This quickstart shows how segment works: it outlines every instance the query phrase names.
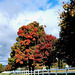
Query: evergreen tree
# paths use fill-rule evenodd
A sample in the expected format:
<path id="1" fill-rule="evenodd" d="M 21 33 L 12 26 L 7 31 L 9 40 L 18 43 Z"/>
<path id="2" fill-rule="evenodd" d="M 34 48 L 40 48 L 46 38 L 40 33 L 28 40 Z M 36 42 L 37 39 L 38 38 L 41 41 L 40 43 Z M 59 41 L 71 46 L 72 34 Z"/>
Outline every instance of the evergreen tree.
<path id="1" fill-rule="evenodd" d="M 61 18 L 60 23 L 59 25 L 61 29 L 60 34 L 60 36 L 56 45 L 57 55 L 59 59 L 61 59 L 65 58 L 66 62 L 70 65 L 75 66 L 75 0 L 70 0 L 70 4 L 68 3 L 64 4 L 63 6 L 64 10 L 60 16 L 60 20 Z"/>

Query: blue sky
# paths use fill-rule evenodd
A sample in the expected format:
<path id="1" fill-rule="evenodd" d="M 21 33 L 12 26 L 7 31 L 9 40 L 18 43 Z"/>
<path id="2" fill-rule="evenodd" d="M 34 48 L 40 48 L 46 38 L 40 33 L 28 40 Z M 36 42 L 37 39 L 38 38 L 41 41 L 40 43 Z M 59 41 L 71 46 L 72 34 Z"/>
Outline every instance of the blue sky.
<path id="1" fill-rule="evenodd" d="M 60 28 L 58 27 L 59 21 L 59 15 L 57 11 L 58 11 L 59 8 L 61 13 L 63 11 L 62 4 L 63 6 L 62 2 L 64 1 L 67 2 L 70 0 L 0 0 L 0 63 L 4 64 L 3 65 L 8 63 L 8 57 L 10 57 L 11 47 L 16 42 L 15 40 L 17 36 L 17 32 L 20 26 L 21 27 L 22 25 L 26 25 L 34 21 L 40 22 L 38 23 L 41 25 L 46 25 L 47 27 L 46 26 L 45 31 L 47 34 L 51 34 L 57 37 L 58 39 L 59 37 L 59 32 Z"/>

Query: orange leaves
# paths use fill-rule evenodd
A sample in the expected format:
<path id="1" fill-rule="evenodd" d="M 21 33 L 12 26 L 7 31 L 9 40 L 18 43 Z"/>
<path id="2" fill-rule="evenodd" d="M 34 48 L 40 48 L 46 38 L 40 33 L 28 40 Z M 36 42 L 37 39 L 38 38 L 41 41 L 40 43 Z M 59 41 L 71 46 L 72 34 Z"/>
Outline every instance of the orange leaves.
<path id="1" fill-rule="evenodd" d="M 38 59 L 39 62 L 41 62 L 41 59 Z"/>
<path id="2" fill-rule="evenodd" d="M 39 49 L 39 45 L 36 45 L 36 48 Z"/>
<path id="3" fill-rule="evenodd" d="M 20 30 L 16 33 L 20 34 L 25 32 L 21 29 L 18 29 Z"/>
<path id="4" fill-rule="evenodd" d="M 38 36 L 38 34 L 36 32 L 32 31 L 31 30 L 30 34 L 33 38 Z M 35 31 L 37 31 L 36 28 Z"/>
<path id="5" fill-rule="evenodd" d="M 16 63 L 18 63 L 20 60 L 21 59 L 16 59 Z"/>
<path id="6" fill-rule="evenodd" d="M 20 55 L 19 59 L 22 60 L 24 58 Z"/>
<path id="7" fill-rule="evenodd" d="M 27 40 L 28 39 L 32 39 L 32 36 L 28 34 L 29 35 L 26 35 Z"/>
<path id="8" fill-rule="evenodd" d="M 47 27 L 45 24 L 44 27 Z"/>
<path id="9" fill-rule="evenodd" d="M 42 47 L 40 49 L 42 50 L 46 47 Z"/>
<path id="10" fill-rule="evenodd" d="M 6 64 L 5 71 L 9 71 L 13 70 L 13 65 L 9 64 L 7 66 Z"/>
<path id="11" fill-rule="evenodd" d="M 21 28 L 24 30 L 25 29 L 26 30 L 31 29 L 31 26 L 27 25 L 28 26 L 23 25 Z"/>
<path id="12" fill-rule="evenodd" d="M 39 59 L 35 59 L 36 62 L 41 62 L 42 60 L 40 57 Z"/>
<path id="13" fill-rule="evenodd" d="M 31 41 L 28 39 L 24 41 L 26 45 L 29 45 Z"/>
<path id="14" fill-rule="evenodd" d="M 30 55 L 29 58 L 30 59 L 34 59 L 34 55 Z"/>
<path id="15" fill-rule="evenodd" d="M 21 39 L 20 43 L 22 45 L 29 45 L 31 41 L 29 39 L 22 41 Z"/>
<path id="16" fill-rule="evenodd" d="M 27 29 L 31 29 L 31 26 L 29 25 L 26 26 Z"/>
<path id="17" fill-rule="evenodd" d="M 47 53 L 49 52 L 45 51 L 45 55 L 49 54 Z"/>
<path id="18" fill-rule="evenodd" d="M 24 41 L 21 40 L 20 43 L 22 45 L 24 45 Z"/>
<path id="19" fill-rule="evenodd" d="M 36 52 L 35 57 L 42 57 L 41 53 L 37 53 Z"/>
<path id="20" fill-rule="evenodd" d="M 20 30 L 17 32 L 18 35 L 24 37 L 25 35 L 23 30 L 22 29 L 18 29 Z"/>
<path id="21" fill-rule="evenodd" d="M 53 49 L 52 51 L 53 45 L 56 39 L 57 38 L 51 35 L 46 35 L 46 36 L 43 42 L 41 42 L 38 46 L 39 51 L 40 49 L 40 53 L 39 54 L 35 54 L 35 58 L 39 57 L 39 55 L 41 59 L 42 58 L 41 60 L 37 59 L 36 61 L 41 62 L 43 60 L 45 64 L 45 60 L 46 61 L 46 63 L 48 58 L 46 57 L 49 57 L 53 51 Z M 35 52 L 37 52 L 36 50 Z M 41 40 L 41 39 L 40 38 L 40 40 Z M 37 47 L 36 46 L 36 48 L 37 48 Z"/>
<path id="22" fill-rule="evenodd" d="M 33 41 L 36 41 L 35 37 L 34 39 L 33 37 Z"/>
<path id="23" fill-rule="evenodd" d="M 20 64 L 23 64 L 23 61 L 20 61 Z"/>
<path id="24" fill-rule="evenodd" d="M 19 55 L 17 54 L 15 54 L 15 58 L 18 58 Z"/>
<path id="25" fill-rule="evenodd" d="M 35 53 L 38 53 L 39 52 L 37 48 L 35 51 Z"/>
<path id="26" fill-rule="evenodd" d="M 37 63 L 38 62 L 39 63 L 44 60 L 42 59 L 47 56 L 48 55 L 49 55 L 48 51 L 46 50 L 50 50 L 52 47 L 51 43 L 52 44 L 51 42 L 53 41 L 51 41 L 53 36 L 51 35 L 47 35 L 46 37 L 46 34 L 44 30 L 43 26 L 40 26 L 39 27 L 39 23 L 35 22 L 31 23 L 30 24 L 26 26 L 22 26 L 21 29 L 20 27 L 18 33 L 17 31 L 18 37 L 17 42 L 18 40 L 18 42 L 16 46 L 13 48 L 15 49 L 15 53 L 16 63 L 23 64 L 25 60 L 26 61 L 27 61 L 28 64 L 29 59 L 33 60 L 33 64 L 34 62 Z M 44 25 L 45 28 L 47 26 L 45 25 Z M 16 47 L 17 46 L 18 46 L 18 48 Z"/>
<path id="27" fill-rule="evenodd" d="M 24 51 L 28 53 L 29 51 L 29 49 L 27 49 Z"/>
<path id="28" fill-rule="evenodd" d="M 20 61 L 20 59 L 16 59 L 16 63 L 24 64 L 23 63 L 23 61 Z"/>
<path id="29" fill-rule="evenodd" d="M 35 26 L 34 31 L 34 32 L 38 32 L 36 31 L 38 30 Z"/>
<path id="30" fill-rule="evenodd" d="M 22 29 L 25 29 L 27 27 L 24 25 L 23 24 Z"/>

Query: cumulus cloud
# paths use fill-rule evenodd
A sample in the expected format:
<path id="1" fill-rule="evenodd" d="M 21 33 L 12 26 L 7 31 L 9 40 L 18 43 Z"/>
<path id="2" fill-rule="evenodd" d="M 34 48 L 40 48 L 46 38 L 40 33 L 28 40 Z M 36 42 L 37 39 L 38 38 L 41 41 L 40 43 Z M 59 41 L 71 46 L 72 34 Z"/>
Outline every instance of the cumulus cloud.
<path id="1" fill-rule="evenodd" d="M 12 16 L 17 15 L 19 13 L 23 12 L 24 10 L 28 11 L 32 11 L 30 12 L 35 11 L 36 11 L 40 9 L 40 8 L 44 9 L 48 9 L 50 7 L 51 3 L 52 2 L 48 3 L 49 0 L 2 0 L 4 1 L 0 2 L 0 8 L 1 6 L 0 10 L 11 15 Z"/>
<path id="2" fill-rule="evenodd" d="M 47 34 L 51 34 L 57 37 L 58 39 L 59 35 L 59 32 L 60 28 L 58 27 L 58 23 L 59 23 L 57 18 L 58 18 L 59 15 L 57 11 L 58 11 L 59 8 L 62 11 L 63 10 L 61 5 L 61 1 L 63 0 L 56 0 L 54 1 L 58 1 L 58 6 L 57 3 L 52 8 L 51 6 L 53 3 L 49 0 L 4 0 L 0 2 L 0 63 L 7 64 L 7 60 L 9 56 L 10 58 L 11 46 L 17 41 L 15 40 L 17 36 L 17 32 L 20 26 L 21 27 L 22 25 L 26 25 L 34 21 L 40 22 L 38 23 L 41 25 L 46 25 L 47 27 L 46 26 L 45 31 Z"/>

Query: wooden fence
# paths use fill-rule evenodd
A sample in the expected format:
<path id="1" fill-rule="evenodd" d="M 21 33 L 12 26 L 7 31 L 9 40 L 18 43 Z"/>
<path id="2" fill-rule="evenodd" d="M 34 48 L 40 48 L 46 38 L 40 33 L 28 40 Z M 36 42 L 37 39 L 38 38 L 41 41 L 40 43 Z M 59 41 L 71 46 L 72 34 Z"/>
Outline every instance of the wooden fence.
<path id="1" fill-rule="evenodd" d="M 70 74 L 74 73 L 75 75 L 75 67 L 73 67 L 71 68 L 59 69 L 55 68 L 57 69 L 50 69 L 46 70 L 42 69 L 31 71 L 33 70 L 29 71 L 30 70 L 22 71 L 13 71 L 10 73 L 13 73 L 15 75 L 48 75 L 55 74 L 53 75 L 62 74 L 68 75 L 70 72 Z"/>

